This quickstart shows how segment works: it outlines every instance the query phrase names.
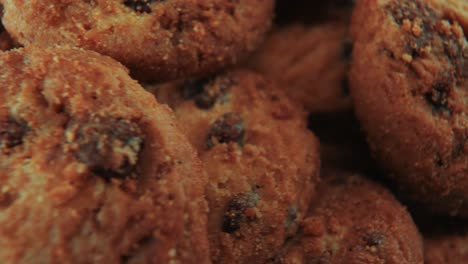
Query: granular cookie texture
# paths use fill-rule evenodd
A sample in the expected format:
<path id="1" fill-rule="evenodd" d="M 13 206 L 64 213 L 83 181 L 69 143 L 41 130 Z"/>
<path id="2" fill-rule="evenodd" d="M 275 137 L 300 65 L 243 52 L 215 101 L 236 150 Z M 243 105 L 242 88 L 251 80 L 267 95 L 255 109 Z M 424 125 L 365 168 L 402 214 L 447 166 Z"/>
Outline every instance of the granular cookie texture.
<path id="1" fill-rule="evenodd" d="M 420 0 L 362 0 L 357 2 L 352 23 L 352 33 L 354 41 L 353 61 L 351 71 L 351 90 L 355 104 L 355 110 L 367 135 L 370 146 L 376 157 L 401 189 L 402 193 L 430 209 L 440 213 L 468 217 L 468 127 L 468 107 L 466 99 L 468 95 L 468 44 L 467 40 L 468 26 L 468 2 L 464 1 Z"/>
<path id="2" fill-rule="evenodd" d="M 352 49 L 352 44 L 348 38 L 348 21 L 343 19 L 324 22 L 312 25 L 306 25 L 298 23 L 278 28 L 272 32 L 265 43 L 256 53 L 251 62 L 252 68 L 279 82 L 281 88 L 296 102 L 305 106 L 307 110 L 314 113 L 339 111 L 351 108 L 351 101 L 348 84 L 347 74 L 349 61 Z"/>
<path id="3" fill-rule="evenodd" d="M 199 152 L 209 176 L 207 193 L 210 209 L 208 226 L 212 260 L 216 263 L 263 263 L 274 256 L 277 252 L 296 231 L 298 224 L 305 215 L 310 200 L 314 194 L 320 168 L 319 161 L 318 141 L 306 128 L 306 116 L 298 106 L 290 102 L 282 92 L 277 89 L 274 83 L 257 74 L 244 70 L 236 70 L 197 81 L 184 81 L 147 88 L 154 92 L 159 100 L 172 106 L 180 125 Z M 197 103 L 200 98 L 209 98 L 210 105 Z"/>
<path id="4" fill-rule="evenodd" d="M 317 199 L 313 200 L 307 216 L 302 223 L 298 235 L 290 241 L 273 263 L 390 263 L 394 264 L 403 263 L 423 263 L 423 246 L 421 237 L 408 211 L 393 196 L 387 189 L 373 182 L 358 175 L 340 171 L 327 170 L 323 177 L 323 181 L 318 187 Z"/>
<path id="5" fill-rule="evenodd" d="M 176 127 L 174 118 L 168 108 L 157 103 L 154 98 L 129 77 L 126 68 L 112 59 L 93 52 L 74 48 L 42 49 L 30 47 L 0 53 L 0 88 L 2 92 L 0 105 L 0 263 L 209 263 L 207 227 L 207 205 L 203 195 L 207 179 L 196 153 L 186 138 Z"/>
<path id="6" fill-rule="evenodd" d="M 2 22 L 1 21 L 1 20 L 3 16 L 3 7 L 0 3 L 0 51 L 5 51 L 10 49 L 16 46 L 9 34 L 4 27 Z"/>
<path id="7" fill-rule="evenodd" d="M 45 47 L 60 45 L 76 46 L 95 51 L 113 57 L 131 69 L 134 75 L 141 79 L 166 80 L 197 75 L 204 75 L 238 62 L 257 47 L 263 39 L 265 33 L 270 27 L 274 4 L 274 0 L 209 0 L 205 1 L 193 0 L 128 0 L 72 1 L 54 0 L 40 1 L 4 0 L 5 12 L 4 20 L 5 26 L 15 39 L 24 45 L 34 45 Z"/>

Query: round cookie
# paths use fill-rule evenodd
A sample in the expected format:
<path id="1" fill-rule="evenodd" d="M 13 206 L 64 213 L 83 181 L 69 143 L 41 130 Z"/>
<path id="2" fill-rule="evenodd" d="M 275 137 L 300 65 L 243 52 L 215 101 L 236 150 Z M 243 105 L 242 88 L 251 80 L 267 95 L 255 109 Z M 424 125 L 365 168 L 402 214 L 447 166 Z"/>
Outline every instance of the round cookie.
<path id="1" fill-rule="evenodd" d="M 347 76 L 349 58 L 351 54 L 352 46 L 348 38 L 348 23 L 346 19 L 323 22 L 319 24 L 309 25 L 298 23 L 281 27 L 272 32 L 264 44 L 255 54 L 250 63 L 253 69 L 279 82 L 281 88 L 296 102 L 304 105 L 307 110 L 313 113 L 322 112 L 331 112 L 351 109 L 351 100 L 348 87 Z"/>
<path id="2" fill-rule="evenodd" d="M 467 98 L 468 94 L 468 44 L 466 36 L 468 29 L 468 2 L 460 1 L 430 0 L 426 1 L 416 0 L 362 0 L 357 2 L 353 16 L 352 27 L 352 35 L 354 40 L 353 59 L 350 77 L 351 89 L 357 115 L 367 136 L 371 148 L 376 157 L 405 195 L 429 209 L 439 213 L 468 217 L 468 120 L 466 116 L 468 112 Z"/>
<path id="3" fill-rule="evenodd" d="M 3 25 L 4 24 L 0 22 L 0 51 L 5 51 L 10 49 L 14 47 L 15 45 L 14 41 L 13 41 L 8 33 L 5 29 Z M 3 15 L 3 8 L 0 4 L 0 20 L 2 19 Z"/>
<path id="4" fill-rule="evenodd" d="M 274 0 L 242 0 L 238 1 L 222 0 L 123 0 L 77 1 L 49 0 L 38 1 L 4 0 L 5 10 L 4 25 L 17 41 L 24 45 L 34 44 L 43 47 L 58 45 L 67 45 L 80 47 L 113 57 L 131 69 L 140 79 L 166 80 L 210 73 L 237 62 L 259 45 L 271 23 Z"/>
<path id="5" fill-rule="evenodd" d="M 207 205 L 203 194 L 207 179 L 195 151 L 177 127 L 170 109 L 157 103 L 154 98 L 129 77 L 127 69 L 112 59 L 90 51 L 71 48 L 38 49 L 34 47 L 16 49 L 0 54 L 0 85 L 3 95 L 0 100 L 0 263 L 206 263 L 210 261 L 206 228 Z"/>
<path id="6" fill-rule="evenodd" d="M 393 196 L 388 190 L 377 184 L 356 174 L 328 170 L 323 177 L 323 182 L 317 187 L 318 193 L 316 199 L 311 202 L 311 207 L 307 216 L 301 225 L 298 235 L 293 238 L 273 263 L 388 263 L 398 264 L 405 263 L 423 263 L 423 247 L 421 237 L 408 211 Z"/>
<path id="7" fill-rule="evenodd" d="M 209 181 L 207 191 L 207 197 L 210 208 L 208 226 L 212 259 L 216 263 L 261 263 L 272 257 L 296 231 L 297 224 L 303 217 L 308 207 L 308 203 L 314 194 L 319 172 L 319 159 L 318 142 L 312 134 L 307 130 L 305 114 L 288 100 L 285 95 L 276 89 L 275 84 L 254 73 L 244 70 L 237 70 L 206 79 L 168 84 L 154 88 L 157 99 L 172 106 L 179 122 L 193 145 L 197 148 L 208 173 Z"/>

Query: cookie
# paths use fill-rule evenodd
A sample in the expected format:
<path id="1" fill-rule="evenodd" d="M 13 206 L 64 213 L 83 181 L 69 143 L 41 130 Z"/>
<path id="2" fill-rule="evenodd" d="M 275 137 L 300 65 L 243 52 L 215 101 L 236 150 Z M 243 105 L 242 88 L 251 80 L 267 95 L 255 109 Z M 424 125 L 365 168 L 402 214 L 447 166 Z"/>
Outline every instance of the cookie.
<path id="1" fill-rule="evenodd" d="M 5 29 L 3 25 L 4 24 L 0 22 L 0 51 L 5 51 L 10 49 L 14 47 L 15 45 L 14 41 L 13 41 L 8 33 Z M 3 14 L 3 8 L 0 4 L 0 21 L 1 21 Z"/>
<path id="2" fill-rule="evenodd" d="M 301 226 L 299 233 L 273 262 L 278 263 L 407 263 L 423 263 L 423 247 L 421 237 L 408 211 L 393 196 L 390 192 L 383 187 L 359 175 L 345 172 L 328 170 L 323 177 L 323 182 L 319 185 L 317 198 L 311 202 L 311 207 L 307 216 Z"/>
<path id="3" fill-rule="evenodd" d="M 4 22 L 7 29 L 17 41 L 24 45 L 34 44 L 43 47 L 62 45 L 76 46 L 95 51 L 113 57 L 131 69 L 134 75 L 143 79 L 166 80 L 195 75 L 204 75 L 239 61 L 259 45 L 270 25 L 273 11 L 274 0 L 242 0 L 238 1 L 222 0 L 199 1 L 195 0 L 130 0 L 70 1 L 54 0 L 40 1 L 4 0 L 5 11 Z"/>
<path id="4" fill-rule="evenodd" d="M 348 38 L 348 23 L 345 18 L 312 25 L 307 25 L 300 23 L 288 25 L 277 29 L 271 33 L 264 44 L 256 53 L 251 62 L 251 67 L 257 71 L 279 82 L 280 86 L 296 103 L 304 105 L 307 110 L 314 113 L 341 111 L 351 108 L 351 100 L 348 87 L 347 75 L 349 58 L 351 54 L 352 46 Z"/>
<path id="5" fill-rule="evenodd" d="M 319 159 L 318 142 L 306 127 L 305 115 L 300 108 L 292 104 L 281 91 L 278 91 L 274 83 L 257 74 L 244 70 L 236 70 L 205 79 L 166 84 L 153 89 L 158 99 L 169 104 L 173 108 L 179 123 L 183 128 L 192 144 L 196 147 L 206 168 L 209 179 L 207 190 L 207 197 L 210 208 L 208 227 L 212 259 L 214 263 L 263 263 L 274 255 L 295 232 L 308 207 L 308 202 L 314 194 L 319 172 Z"/>
<path id="6" fill-rule="evenodd" d="M 352 20 L 352 36 L 354 40 L 353 59 L 350 76 L 351 91 L 357 115 L 367 136 L 372 151 L 383 167 L 387 170 L 390 177 L 399 187 L 403 194 L 434 212 L 468 217 L 468 127 L 468 107 L 466 99 L 468 95 L 468 44 L 466 36 L 468 29 L 468 1 L 423 0 L 362 0 L 357 2 Z"/>
<path id="7" fill-rule="evenodd" d="M 157 103 L 154 98 L 129 77 L 127 69 L 112 59 L 90 51 L 72 48 L 54 48 L 44 50 L 34 47 L 0 53 L 0 85 L 3 95 L 0 99 L 0 257 L 0 263 L 208 263 L 207 208 L 204 192 L 207 179 L 194 149 L 176 126 L 173 116 L 168 108 Z"/>

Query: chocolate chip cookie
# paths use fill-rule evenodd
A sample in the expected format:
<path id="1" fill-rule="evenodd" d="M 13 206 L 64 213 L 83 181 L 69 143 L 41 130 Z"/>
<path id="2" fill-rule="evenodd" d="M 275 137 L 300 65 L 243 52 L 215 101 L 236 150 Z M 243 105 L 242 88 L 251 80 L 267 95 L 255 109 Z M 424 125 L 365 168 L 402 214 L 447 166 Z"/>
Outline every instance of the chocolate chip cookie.
<path id="1" fill-rule="evenodd" d="M 291 103 L 282 92 L 277 90 L 275 84 L 259 75 L 245 70 L 237 70 L 209 78 L 168 84 L 152 88 L 159 100 L 168 103 L 174 110 L 180 124 L 190 140 L 198 150 L 208 173 L 209 179 L 207 197 L 210 207 L 208 223 L 212 261 L 216 263 L 263 263 L 274 255 L 283 245 L 287 239 L 295 233 L 297 225 L 304 216 L 318 180 L 319 166 L 318 142 L 306 127 L 305 115 L 300 108 Z"/>
<path id="2" fill-rule="evenodd" d="M 283 251 L 273 262 L 278 263 L 391 263 L 397 264 L 404 263 L 423 263 L 423 247 L 421 237 L 409 213 L 393 196 L 390 192 L 383 187 L 358 175 L 345 172 L 328 170 L 323 177 L 323 181 L 318 187 L 318 194 L 316 199 L 312 201 L 310 210 L 302 224 L 297 236 L 285 247 Z"/>
<path id="3" fill-rule="evenodd" d="M 4 0 L 5 12 L 4 20 L 5 26 L 15 39 L 24 45 L 34 44 L 43 47 L 58 45 L 70 45 L 92 50 L 113 57 L 134 71 L 135 75 L 142 79 L 165 80 L 196 75 L 201 75 L 216 71 L 223 67 L 234 64 L 259 45 L 270 25 L 273 11 L 274 0 L 208 0 L 204 1 L 192 0 L 119 0 L 79 1 L 48 0 L 40 1 Z"/>
<path id="4" fill-rule="evenodd" d="M 207 179 L 194 149 L 176 126 L 174 117 L 168 108 L 157 103 L 154 98 L 129 77 L 127 69 L 112 59 L 90 51 L 72 48 L 39 49 L 34 46 L 23 49 L 16 49 L 0 54 L 0 88 L 2 92 L 0 105 L 0 263 L 209 263 L 206 227 L 207 205 L 203 195 Z"/>
<path id="5" fill-rule="evenodd" d="M 256 53 L 251 63 L 252 68 L 278 81 L 282 89 L 296 102 L 304 105 L 306 109 L 312 112 L 332 112 L 351 108 L 351 100 L 348 87 L 347 73 L 349 60 L 352 49 L 352 45 L 348 38 L 348 23 L 346 19 L 323 22 L 319 24 L 309 25 L 298 23 L 285 26 L 277 29 L 270 34 L 265 43 Z"/>
<path id="6" fill-rule="evenodd" d="M 468 112 L 468 44 L 467 40 L 468 26 L 468 1 L 447 0 L 359 0 L 356 5 L 352 23 L 352 34 L 354 41 L 353 61 L 351 71 L 351 89 L 356 111 L 374 154 L 404 194 L 435 212 L 468 217 L 468 120 L 466 116 Z"/>

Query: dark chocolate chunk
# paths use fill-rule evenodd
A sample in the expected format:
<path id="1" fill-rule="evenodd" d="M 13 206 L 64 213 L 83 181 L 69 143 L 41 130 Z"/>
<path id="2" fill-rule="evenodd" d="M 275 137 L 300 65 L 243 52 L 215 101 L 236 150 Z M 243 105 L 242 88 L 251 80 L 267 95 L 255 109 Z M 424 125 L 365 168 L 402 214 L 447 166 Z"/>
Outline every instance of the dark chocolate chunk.
<path id="1" fill-rule="evenodd" d="M 122 3 L 124 3 L 124 5 L 132 9 L 136 12 L 143 13 L 152 13 L 151 4 L 157 2 L 162 2 L 165 0 L 126 0 Z"/>
<path id="2" fill-rule="evenodd" d="M 27 130 L 26 124 L 13 119 L 8 119 L 0 123 L 0 150 L 6 150 L 11 149 L 23 143 L 23 138 Z"/>
<path id="3" fill-rule="evenodd" d="M 298 216 L 298 209 L 297 205 L 292 205 L 288 207 L 287 212 L 287 218 L 285 222 L 285 228 L 287 229 L 294 225 Z"/>
<path id="4" fill-rule="evenodd" d="M 450 90 L 450 86 L 449 82 L 443 81 L 435 83 L 430 91 L 424 94 L 425 99 L 432 108 L 434 112 L 441 114 L 442 113 L 451 114 L 451 109 L 450 111 L 448 99 Z"/>
<path id="5" fill-rule="evenodd" d="M 120 178 L 131 176 L 135 171 L 138 157 L 143 145 L 143 133 L 137 124 L 128 120 L 121 119 L 110 117 L 96 117 L 88 118 L 82 120 L 74 120 L 67 126 L 67 140 L 73 147 L 73 151 L 76 158 L 88 166 L 90 170 L 98 175 L 108 179 L 113 177 Z"/>
<path id="6" fill-rule="evenodd" d="M 230 79 L 225 77 L 216 79 L 212 77 L 208 77 L 200 79 L 188 81 L 182 86 L 182 97 L 186 100 L 193 100 L 196 105 L 201 109 L 209 109 L 215 105 L 218 100 L 224 96 L 231 85 Z"/>
<path id="7" fill-rule="evenodd" d="M 212 125 L 207 138 L 207 147 L 209 148 L 213 147 L 217 143 L 224 143 L 235 142 L 242 146 L 243 144 L 245 131 L 244 128 L 244 123 L 242 117 L 237 113 L 231 112 L 224 114 L 215 121 Z"/>
<path id="8" fill-rule="evenodd" d="M 385 235 L 381 233 L 377 232 L 373 232 L 364 235 L 363 239 L 365 242 L 367 246 L 373 246 L 378 247 L 384 244 L 385 242 Z"/>
<path id="9" fill-rule="evenodd" d="M 252 193 L 242 194 L 238 195 L 231 199 L 226 208 L 223 219 L 222 227 L 222 231 L 226 233 L 232 233 L 240 229 L 241 224 L 249 218 L 245 215 L 245 211 L 249 208 L 255 208 L 260 198 L 258 194 L 251 192 Z"/>

